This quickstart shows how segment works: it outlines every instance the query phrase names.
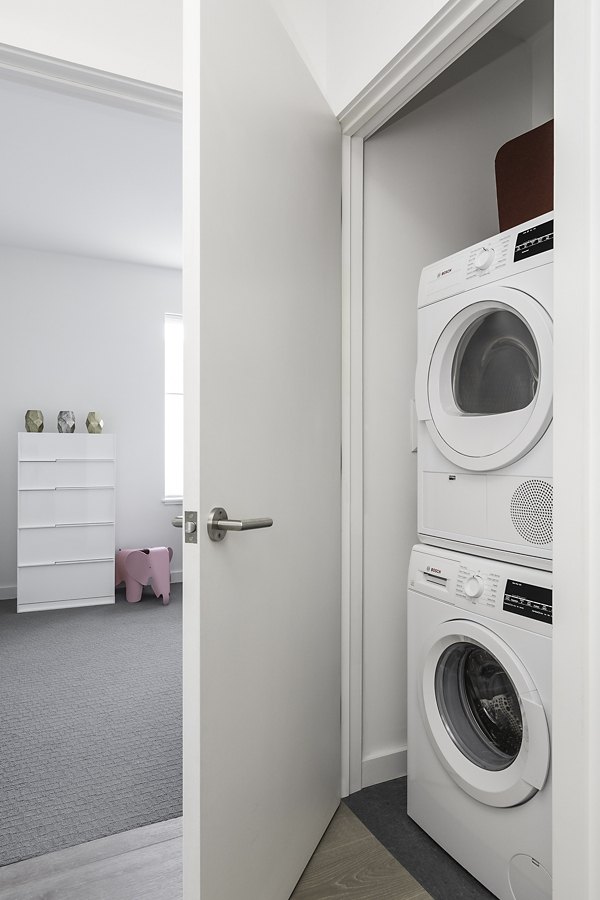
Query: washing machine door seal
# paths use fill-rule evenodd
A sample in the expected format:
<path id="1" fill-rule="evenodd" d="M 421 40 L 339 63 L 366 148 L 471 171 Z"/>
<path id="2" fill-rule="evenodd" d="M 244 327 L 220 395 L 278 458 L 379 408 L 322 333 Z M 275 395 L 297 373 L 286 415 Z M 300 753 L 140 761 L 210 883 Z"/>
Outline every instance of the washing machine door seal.
<path id="1" fill-rule="evenodd" d="M 426 422 L 431 438 L 446 458 L 465 469 L 473 471 L 489 471 L 510 465 L 528 452 L 544 434 L 552 418 L 553 380 L 552 320 L 545 310 L 530 294 L 515 288 L 491 285 L 469 291 L 469 302 L 445 323 L 439 335 L 435 335 L 427 377 L 427 398 L 430 415 Z"/>
<path id="2" fill-rule="evenodd" d="M 506 643 L 492 631 L 476 622 L 459 619 L 441 623 L 433 633 L 424 659 L 421 682 L 421 710 L 429 737 L 438 758 L 453 780 L 474 799 L 492 807 L 512 807 L 526 802 L 543 787 L 548 774 L 550 761 L 550 736 L 545 712 L 538 693 L 525 667 Z"/>

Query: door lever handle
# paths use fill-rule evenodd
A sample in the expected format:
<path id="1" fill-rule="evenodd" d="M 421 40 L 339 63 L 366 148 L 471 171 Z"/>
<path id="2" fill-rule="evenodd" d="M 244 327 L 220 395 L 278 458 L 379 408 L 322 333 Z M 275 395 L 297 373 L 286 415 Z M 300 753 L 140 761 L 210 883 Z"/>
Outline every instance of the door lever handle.
<path id="1" fill-rule="evenodd" d="M 193 534 L 196 530 L 196 523 L 193 521 L 186 521 L 184 525 L 184 515 L 178 515 L 173 518 L 171 523 L 174 527 L 183 528 L 186 535 Z"/>
<path id="2" fill-rule="evenodd" d="M 270 527 L 274 524 L 272 518 L 261 518 L 237 520 L 230 520 L 226 511 L 222 508 L 217 507 L 212 509 L 209 515 L 207 526 L 208 534 L 211 540 L 218 542 L 224 539 L 228 531 L 244 531 Z"/>

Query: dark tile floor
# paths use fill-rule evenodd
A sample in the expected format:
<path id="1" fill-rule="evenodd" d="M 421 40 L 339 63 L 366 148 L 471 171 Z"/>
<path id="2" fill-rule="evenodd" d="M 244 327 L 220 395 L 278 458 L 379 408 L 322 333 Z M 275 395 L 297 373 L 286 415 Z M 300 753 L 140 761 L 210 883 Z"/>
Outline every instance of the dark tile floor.
<path id="1" fill-rule="evenodd" d="M 424 831 L 409 818 L 406 811 L 407 801 L 406 778 L 401 778 L 364 789 L 346 798 L 344 802 L 387 849 L 429 893 L 434 900 L 497 900 L 494 896 L 433 841 Z"/>

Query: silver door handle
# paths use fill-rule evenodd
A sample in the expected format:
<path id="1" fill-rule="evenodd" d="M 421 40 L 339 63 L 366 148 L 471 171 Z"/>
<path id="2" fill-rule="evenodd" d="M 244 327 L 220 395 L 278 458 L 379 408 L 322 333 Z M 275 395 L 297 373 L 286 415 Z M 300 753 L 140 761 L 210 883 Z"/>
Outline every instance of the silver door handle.
<path id="1" fill-rule="evenodd" d="M 230 520 L 226 511 L 222 508 L 213 508 L 210 513 L 208 519 L 207 528 L 209 536 L 212 541 L 222 541 L 225 537 L 228 531 L 244 531 L 270 527 L 274 524 L 271 518 L 262 518 L 238 520 Z"/>
<path id="2" fill-rule="evenodd" d="M 186 521 L 185 526 L 185 534 L 193 534 L 196 530 L 196 523 L 191 521 Z M 183 528 L 183 515 L 176 515 L 172 520 L 172 524 L 174 527 Z"/>

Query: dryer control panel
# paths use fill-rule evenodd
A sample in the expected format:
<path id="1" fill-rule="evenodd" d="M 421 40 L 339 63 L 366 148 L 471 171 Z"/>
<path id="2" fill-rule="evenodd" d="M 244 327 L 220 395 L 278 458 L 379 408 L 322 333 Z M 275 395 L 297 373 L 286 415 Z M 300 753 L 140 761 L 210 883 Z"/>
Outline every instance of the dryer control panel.
<path id="1" fill-rule="evenodd" d="M 481 558 L 442 548 L 418 544 L 413 550 L 410 563 L 408 585 L 409 589 L 479 615 L 510 623 L 537 633 L 550 634 L 552 619 L 552 572 L 540 571 L 509 563 Z"/>
<path id="2" fill-rule="evenodd" d="M 553 262 L 554 228 L 554 214 L 550 212 L 490 238 L 424 268 L 421 275 L 418 298 L 419 308 L 461 292 L 506 278 L 521 272 Z"/>

